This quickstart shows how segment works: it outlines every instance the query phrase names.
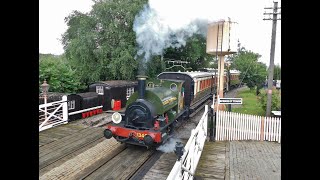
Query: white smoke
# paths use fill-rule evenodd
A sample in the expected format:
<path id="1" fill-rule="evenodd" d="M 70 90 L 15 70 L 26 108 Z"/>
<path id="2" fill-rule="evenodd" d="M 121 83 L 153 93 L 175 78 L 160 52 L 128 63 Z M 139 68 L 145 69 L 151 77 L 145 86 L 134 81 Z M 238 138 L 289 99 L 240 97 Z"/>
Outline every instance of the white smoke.
<path id="1" fill-rule="evenodd" d="M 161 152 L 167 153 L 174 152 L 175 148 L 176 142 L 182 142 L 181 140 L 174 138 L 169 138 L 169 139 L 166 143 L 162 145 L 157 148 L 158 151 L 163 151 Z"/>
<path id="2" fill-rule="evenodd" d="M 209 22 L 217 21 L 221 19 L 226 19 L 225 12 L 223 11 L 224 7 L 218 7 L 214 6 L 215 0 L 149 0 L 148 5 L 145 5 L 143 9 L 135 18 L 133 28 L 136 34 L 136 40 L 139 46 L 137 54 L 139 57 L 143 57 L 146 62 L 153 55 L 162 55 L 164 50 L 169 47 L 176 47 L 178 48 L 185 45 L 188 38 L 195 34 L 202 34 L 205 38 L 207 30 L 207 26 Z"/>

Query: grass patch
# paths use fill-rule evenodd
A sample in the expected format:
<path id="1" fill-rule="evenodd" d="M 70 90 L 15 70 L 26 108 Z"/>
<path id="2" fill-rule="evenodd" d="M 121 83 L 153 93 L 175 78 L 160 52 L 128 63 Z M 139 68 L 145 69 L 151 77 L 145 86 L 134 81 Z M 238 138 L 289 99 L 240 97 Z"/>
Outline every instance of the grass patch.
<path id="1" fill-rule="evenodd" d="M 259 101 L 258 96 L 256 96 L 256 92 L 255 90 L 251 90 L 248 88 L 246 88 L 238 93 L 237 98 L 242 98 L 242 106 L 235 108 L 232 107 L 232 112 L 234 112 L 248 114 L 261 116 L 265 116 L 265 110 L 263 110 Z"/>

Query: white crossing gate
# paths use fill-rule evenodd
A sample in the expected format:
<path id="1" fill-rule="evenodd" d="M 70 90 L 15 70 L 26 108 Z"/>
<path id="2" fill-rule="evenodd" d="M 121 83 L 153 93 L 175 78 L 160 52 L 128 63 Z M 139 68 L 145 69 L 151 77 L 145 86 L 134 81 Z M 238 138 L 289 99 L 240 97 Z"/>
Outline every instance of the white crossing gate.
<path id="1" fill-rule="evenodd" d="M 63 96 L 61 101 L 59 101 L 43 104 L 39 105 L 39 132 L 44 130 L 61 124 L 65 124 L 68 123 L 68 111 L 67 100 L 67 96 Z"/>
<path id="2" fill-rule="evenodd" d="M 279 144 L 281 140 L 281 117 L 268 117 L 237 113 L 233 112 L 221 111 L 216 111 L 216 132 L 215 139 L 216 141 L 233 140 L 257 140 L 264 141 L 262 140 L 271 141 L 277 141 Z"/>

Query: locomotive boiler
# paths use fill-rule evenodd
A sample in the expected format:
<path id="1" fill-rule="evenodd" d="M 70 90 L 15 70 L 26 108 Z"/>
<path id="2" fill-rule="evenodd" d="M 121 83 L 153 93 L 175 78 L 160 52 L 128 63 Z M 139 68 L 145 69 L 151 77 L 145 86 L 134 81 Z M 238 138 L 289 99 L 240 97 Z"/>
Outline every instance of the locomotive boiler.
<path id="1" fill-rule="evenodd" d="M 187 112 L 184 106 L 184 95 L 183 80 L 158 80 L 146 82 L 147 76 L 138 76 L 138 91 L 131 95 L 127 103 L 125 113 L 123 114 L 116 112 L 112 115 L 112 123 L 105 128 L 104 135 L 107 139 L 114 137 L 117 141 L 132 144 L 149 147 L 159 145 L 165 142 L 168 138 L 170 133 L 172 132 L 173 124 L 177 119 L 181 119 Z"/>

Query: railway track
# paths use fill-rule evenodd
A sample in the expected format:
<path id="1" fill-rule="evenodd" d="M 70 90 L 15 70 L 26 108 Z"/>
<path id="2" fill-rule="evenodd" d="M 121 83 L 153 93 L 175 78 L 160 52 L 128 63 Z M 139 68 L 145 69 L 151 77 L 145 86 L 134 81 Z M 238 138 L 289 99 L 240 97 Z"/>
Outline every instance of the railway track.
<path id="1" fill-rule="evenodd" d="M 118 142 L 114 139 L 105 139 L 103 136 L 103 128 L 83 127 L 78 127 L 81 125 L 73 123 L 66 126 L 62 126 L 40 134 L 42 141 L 46 135 L 46 137 L 60 134 L 60 139 L 56 138 L 46 144 L 39 145 L 39 179 L 103 179 L 107 178 L 116 179 L 129 179 L 142 165 L 145 162 L 152 156 L 155 151 L 147 150 L 144 147 L 130 146 L 125 145 Z M 63 137 L 63 132 L 68 132 L 67 129 L 75 129 L 78 128 L 78 131 Z"/>
<path id="2" fill-rule="evenodd" d="M 54 128 L 51 131 L 47 129 L 47 134 L 43 133 L 40 136 L 60 135 L 61 139 L 56 139 L 46 144 L 39 145 L 39 179 L 126 179 L 165 179 L 170 172 L 176 160 L 176 157 L 173 151 L 166 153 L 152 149 L 148 150 L 144 147 L 133 146 L 122 144 L 113 139 L 104 139 L 103 134 L 104 128 L 98 127 L 95 128 L 82 125 L 78 123 L 69 124 Z M 183 131 L 190 131 L 190 128 L 194 128 L 197 124 L 195 121 L 200 110 L 193 113 L 190 119 L 181 123 L 179 127 L 175 129 L 174 137 L 186 142 L 189 136 L 187 132 L 182 133 Z M 72 128 L 72 133 L 67 136 L 63 137 L 65 132 L 69 132 Z M 186 134 L 183 137 L 175 135 Z M 199 109 L 203 109 L 204 105 L 203 106 Z M 206 104 L 210 102 L 209 100 Z"/>
<path id="3" fill-rule="evenodd" d="M 189 120 L 185 121 L 177 128 L 175 130 L 172 137 L 172 141 L 168 142 L 170 147 L 166 148 L 167 152 L 165 153 L 161 151 L 157 150 L 151 158 L 137 171 L 135 175 L 130 178 L 130 180 L 138 180 L 143 179 L 147 180 L 162 179 L 166 179 L 169 174 L 175 163 L 177 158 L 174 152 L 174 146 L 176 141 L 183 142 L 185 144 L 188 140 L 190 136 L 191 132 L 190 130 L 196 127 L 201 117 L 204 110 L 204 106 L 211 103 L 213 101 L 209 100 L 204 104 L 200 107 L 198 111 L 196 111 L 189 116 L 191 117 Z"/>

